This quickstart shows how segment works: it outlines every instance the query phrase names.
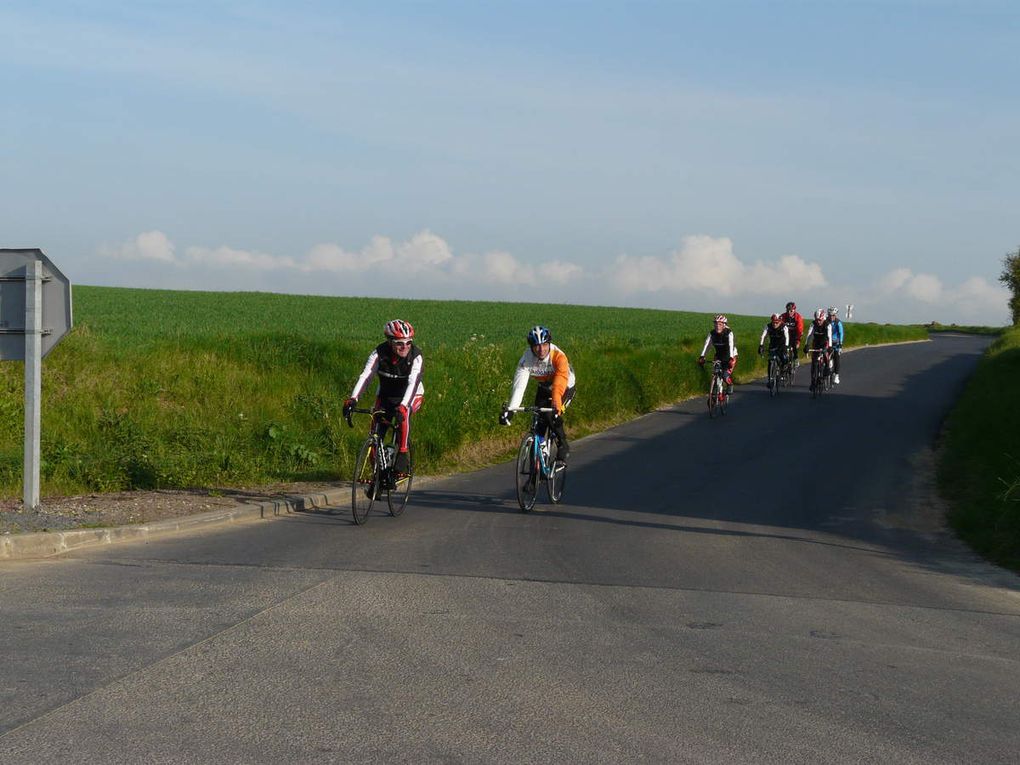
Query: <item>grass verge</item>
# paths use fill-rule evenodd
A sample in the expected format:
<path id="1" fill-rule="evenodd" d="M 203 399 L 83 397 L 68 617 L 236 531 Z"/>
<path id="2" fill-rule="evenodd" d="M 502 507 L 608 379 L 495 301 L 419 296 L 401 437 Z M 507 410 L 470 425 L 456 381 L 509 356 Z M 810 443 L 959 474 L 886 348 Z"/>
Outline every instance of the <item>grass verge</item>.
<path id="1" fill-rule="evenodd" d="M 963 539 L 988 559 L 1020 573 L 1020 439 L 1020 385 L 1020 328 L 1014 328 L 1004 332 L 989 348 L 947 421 L 946 435 L 938 469 L 939 488 L 951 504 L 949 521 Z"/>

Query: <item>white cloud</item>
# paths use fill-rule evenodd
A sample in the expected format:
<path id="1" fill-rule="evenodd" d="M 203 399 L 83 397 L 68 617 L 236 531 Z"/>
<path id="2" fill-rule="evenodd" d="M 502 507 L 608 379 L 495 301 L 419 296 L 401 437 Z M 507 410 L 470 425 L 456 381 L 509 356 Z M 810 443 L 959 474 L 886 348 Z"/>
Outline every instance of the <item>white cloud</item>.
<path id="1" fill-rule="evenodd" d="M 384 275 L 394 284 L 404 283 L 461 286 L 477 283 L 503 287 L 529 287 L 564 284 L 583 275 L 583 269 L 577 264 L 561 261 L 554 261 L 533 265 L 521 261 L 511 254 L 501 251 L 456 256 L 444 238 L 424 229 L 401 243 L 380 235 L 375 236 L 361 250 L 348 250 L 335 243 L 317 243 L 302 257 L 280 256 L 222 246 L 216 247 L 188 246 L 183 257 L 177 255 L 175 245 L 160 231 L 147 232 L 117 248 L 102 247 L 100 252 L 104 257 L 171 264 L 181 268 L 242 272 L 284 271 L 307 276 L 331 274 L 343 279 L 342 285 L 347 288 L 355 281 Z"/>
<path id="2" fill-rule="evenodd" d="M 943 285 L 939 278 L 930 274 L 915 274 L 908 268 L 897 268 L 880 278 L 877 287 L 880 292 L 887 295 L 898 294 L 926 303 L 937 303 L 943 295 Z"/>
<path id="3" fill-rule="evenodd" d="M 415 234 L 408 242 L 403 243 L 396 248 L 397 267 L 415 270 L 443 265 L 453 260 L 454 257 L 447 242 L 440 237 L 427 230 Z"/>
<path id="4" fill-rule="evenodd" d="M 583 275 L 583 269 L 576 264 L 558 260 L 544 263 L 539 266 L 539 273 L 541 281 L 556 284 L 567 284 L 573 281 L 579 280 Z"/>
<path id="5" fill-rule="evenodd" d="M 657 292 L 706 291 L 726 296 L 763 294 L 774 295 L 787 292 L 794 286 L 800 289 L 811 289 L 827 285 L 819 264 L 807 262 L 798 256 L 788 255 L 781 257 L 778 262 L 757 261 L 748 266 L 734 254 L 732 240 L 701 235 L 684 237 L 680 248 L 664 258 L 647 256 L 637 257 L 622 255 L 617 259 L 612 275 L 613 281 L 624 293 Z"/>
<path id="6" fill-rule="evenodd" d="M 912 277 L 912 272 L 906 268 L 899 268 L 891 271 L 878 280 L 877 287 L 882 293 L 889 293 L 894 292 L 902 288 Z"/>
<path id="7" fill-rule="evenodd" d="M 162 231 L 154 230 L 140 234 L 134 239 L 116 248 L 104 246 L 100 249 L 100 253 L 106 257 L 122 260 L 137 261 L 149 261 L 169 263 L 176 263 L 175 247 Z"/>
<path id="8" fill-rule="evenodd" d="M 944 323 L 965 323 L 995 325 L 1008 323 L 1008 308 L 1009 290 L 980 276 L 972 276 L 956 286 L 946 286 L 938 276 L 924 273 L 916 274 L 908 268 L 897 268 L 887 273 L 878 280 L 873 291 L 875 297 L 861 302 L 869 307 L 871 312 L 878 313 L 897 321 L 923 321 L 938 320 Z"/>
<path id="9" fill-rule="evenodd" d="M 486 253 L 481 259 L 482 266 L 479 275 L 486 282 L 492 284 L 531 286 L 535 284 L 535 275 L 533 269 L 517 260 L 513 255 L 505 252 L 498 251 Z"/>
<path id="10" fill-rule="evenodd" d="M 292 258 L 274 256 L 263 253 L 240 250 L 224 246 L 215 248 L 197 247 L 188 247 L 186 251 L 186 259 L 198 264 L 220 268 L 248 268 L 258 270 L 267 270 L 287 268 L 293 268 L 295 264 Z"/>

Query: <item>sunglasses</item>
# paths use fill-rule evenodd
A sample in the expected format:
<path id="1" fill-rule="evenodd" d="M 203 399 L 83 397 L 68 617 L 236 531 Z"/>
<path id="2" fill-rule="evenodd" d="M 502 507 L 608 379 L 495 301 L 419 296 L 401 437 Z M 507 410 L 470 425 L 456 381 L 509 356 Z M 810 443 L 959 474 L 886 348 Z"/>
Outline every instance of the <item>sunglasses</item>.
<path id="1" fill-rule="evenodd" d="M 412 345 L 412 341 L 394 340 L 390 340 L 391 344 L 396 347 L 409 347 Z"/>

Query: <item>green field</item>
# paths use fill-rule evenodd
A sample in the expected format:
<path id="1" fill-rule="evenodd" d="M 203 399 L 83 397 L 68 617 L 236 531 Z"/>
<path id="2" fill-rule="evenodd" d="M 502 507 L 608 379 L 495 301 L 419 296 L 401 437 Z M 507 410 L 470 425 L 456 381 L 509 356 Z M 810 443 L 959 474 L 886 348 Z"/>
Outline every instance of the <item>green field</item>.
<path id="1" fill-rule="evenodd" d="M 553 328 L 554 340 L 568 353 L 578 376 L 578 393 L 567 420 L 572 437 L 597 430 L 698 392 L 707 386 L 706 373 L 694 364 L 712 317 L 704 313 L 533 304 L 314 297 L 258 293 L 179 292 L 78 286 L 74 289 L 75 328 L 43 362 L 42 490 L 47 495 L 143 488 L 249 485 L 279 481 L 334 479 L 348 474 L 362 430 L 350 431 L 338 413 L 386 321 L 399 316 L 413 322 L 425 359 L 426 403 L 413 422 L 419 470 L 433 472 L 482 465 L 510 453 L 521 427 L 499 428 L 496 421 L 528 328 L 538 322 Z M 0 493 L 20 496 L 23 430 L 23 365 L 0 364 Z M 755 352 L 764 317 L 729 316 L 741 352 L 737 381 L 761 375 L 761 363 Z M 927 337 L 921 327 L 847 324 L 848 345 Z"/>

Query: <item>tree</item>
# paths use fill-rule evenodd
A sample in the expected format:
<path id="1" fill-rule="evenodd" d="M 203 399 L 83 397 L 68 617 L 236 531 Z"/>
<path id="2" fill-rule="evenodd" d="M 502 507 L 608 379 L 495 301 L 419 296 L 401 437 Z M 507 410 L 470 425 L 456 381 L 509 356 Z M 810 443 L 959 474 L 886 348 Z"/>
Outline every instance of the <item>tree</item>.
<path id="1" fill-rule="evenodd" d="M 1012 293 L 1009 304 L 1014 325 L 1020 325 L 1020 246 L 1016 252 L 1008 253 L 1003 258 L 1003 270 L 999 279 Z"/>

